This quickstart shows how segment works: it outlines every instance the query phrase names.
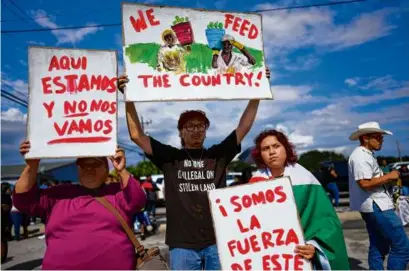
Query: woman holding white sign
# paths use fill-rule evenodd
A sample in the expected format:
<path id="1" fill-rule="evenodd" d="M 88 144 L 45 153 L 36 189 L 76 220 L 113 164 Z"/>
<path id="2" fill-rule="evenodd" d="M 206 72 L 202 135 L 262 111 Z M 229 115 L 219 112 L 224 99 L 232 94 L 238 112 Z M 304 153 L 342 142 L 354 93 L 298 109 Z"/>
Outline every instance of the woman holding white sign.
<path id="1" fill-rule="evenodd" d="M 349 263 L 341 224 L 327 196 L 325 191 L 316 178 L 307 170 L 297 163 L 297 157 L 293 145 L 284 134 L 276 130 L 265 130 L 256 137 L 255 142 L 256 146 L 252 153 L 254 160 L 260 169 L 252 177 L 249 182 L 255 182 L 269 180 L 285 176 L 290 176 L 295 197 L 297 208 L 307 244 L 298 246 L 295 252 L 306 259 L 311 260 L 316 269 L 329 270 L 333 269 L 338 270 L 349 270 Z"/>
<path id="2" fill-rule="evenodd" d="M 39 189 L 36 184 L 36 180 L 40 159 L 26 160 L 26 166 L 15 186 L 13 197 L 15 206 L 24 213 L 34 216 L 45 217 L 47 222 L 45 230 L 47 247 L 42 264 L 42 269 L 62 270 L 91 270 L 115 270 L 124 269 L 128 270 L 135 269 L 136 263 L 135 248 L 115 216 L 95 198 L 100 197 L 111 203 L 123 217 L 128 224 L 130 224 L 136 212 L 144 206 L 146 199 L 145 194 L 138 182 L 126 169 L 125 155 L 122 149 L 117 149 L 116 154 L 109 158 L 117 171 L 122 182 L 105 185 L 108 174 L 108 159 L 103 157 L 77 158 L 77 163 L 79 175 L 80 185 L 60 185 L 45 189 Z M 28 141 L 21 143 L 20 150 L 22 156 L 30 151 L 30 144 Z"/>

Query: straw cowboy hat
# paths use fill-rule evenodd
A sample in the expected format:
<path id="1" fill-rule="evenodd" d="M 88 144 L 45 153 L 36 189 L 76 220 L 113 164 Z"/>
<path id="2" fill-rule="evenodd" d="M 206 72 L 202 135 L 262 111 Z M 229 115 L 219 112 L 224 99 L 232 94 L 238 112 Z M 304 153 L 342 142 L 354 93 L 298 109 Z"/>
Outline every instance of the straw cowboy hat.
<path id="1" fill-rule="evenodd" d="M 358 126 L 358 130 L 357 130 L 350 135 L 349 139 L 353 141 L 356 140 L 358 140 L 360 136 L 367 134 L 374 133 L 378 133 L 383 134 L 392 135 L 392 131 L 391 133 L 390 131 L 381 129 L 378 122 L 366 122 L 368 123 L 364 123 Z"/>

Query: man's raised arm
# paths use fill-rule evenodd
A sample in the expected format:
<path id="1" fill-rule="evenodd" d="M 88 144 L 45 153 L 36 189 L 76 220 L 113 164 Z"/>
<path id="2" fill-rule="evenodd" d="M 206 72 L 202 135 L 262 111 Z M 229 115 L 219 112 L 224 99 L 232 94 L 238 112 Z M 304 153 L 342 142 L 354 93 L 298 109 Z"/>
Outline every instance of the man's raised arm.
<path id="1" fill-rule="evenodd" d="M 240 119 L 239 125 L 236 129 L 237 144 L 241 143 L 241 142 L 250 130 L 252 126 L 256 116 L 260 100 L 250 100 L 245 110 Z M 268 67 L 266 67 L 266 76 L 269 80 L 270 78 L 270 71 Z"/>

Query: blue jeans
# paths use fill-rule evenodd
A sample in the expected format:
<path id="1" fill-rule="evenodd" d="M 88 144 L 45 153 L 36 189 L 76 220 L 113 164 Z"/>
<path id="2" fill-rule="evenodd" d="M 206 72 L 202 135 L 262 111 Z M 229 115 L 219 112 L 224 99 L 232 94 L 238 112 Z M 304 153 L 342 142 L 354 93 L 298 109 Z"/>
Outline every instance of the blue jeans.
<path id="1" fill-rule="evenodd" d="M 409 196 L 409 187 L 407 186 L 402 186 L 401 189 L 401 194 L 404 196 Z"/>
<path id="2" fill-rule="evenodd" d="M 334 206 L 338 206 L 339 204 L 339 190 L 337 184 L 334 182 L 332 182 L 327 184 L 327 187 L 326 187 L 330 194 L 330 199 L 332 204 L 333 200 L 334 200 Z"/>
<path id="3" fill-rule="evenodd" d="M 20 229 L 22 222 L 22 214 L 18 212 L 11 212 L 11 217 L 14 227 L 14 231 L 15 239 L 18 240 L 20 239 Z"/>
<path id="4" fill-rule="evenodd" d="M 221 270 L 220 260 L 219 259 L 217 247 L 216 245 L 212 245 L 203 249 L 194 249 L 174 248 L 170 248 L 170 268 L 173 270 Z"/>
<path id="5" fill-rule="evenodd" d="M 405 232 L 401 221 L 394 210 L 381 211 L 377 204 L 373 203 L 374 213 L 361 213 L 366 225 L 369 236 L 370 243 L 368 257 L 369 268 L 372 270 L 384 270 L 383 263 L 386 255 L 389 254 L 387 266 L 387 270 L 405 270 L 409 260 L 409 240 Z"/>

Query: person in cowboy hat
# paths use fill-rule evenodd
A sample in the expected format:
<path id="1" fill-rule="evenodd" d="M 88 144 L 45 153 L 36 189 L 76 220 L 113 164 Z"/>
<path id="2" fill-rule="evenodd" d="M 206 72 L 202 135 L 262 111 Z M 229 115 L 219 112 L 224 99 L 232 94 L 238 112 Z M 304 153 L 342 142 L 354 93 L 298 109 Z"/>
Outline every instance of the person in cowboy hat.
<path id="1" fill-rule="evenodd" d="M 390 183 L 399 178 L 399 172 L 395 170 L 384 175 L 372 152 L 381 150 L 384 135 L 392 135 L 392 132 L 380 128 L 379 123 L 375 122 L 370 122 L 359 125 L 357 130 L 350 135 L 349 139 L 353 141 L 360 140 L 360 145 L 351 154 L 348 161 L 349 177 L 350 206 L 352 210 L 359 211 L 366 224 L 370 242 L 368 258 L 369 268 L 372 270 L 383 270 L 385 256 L 389 254 L 387 266 L 387 270 L 405 270 L 409 260 L 409 240 L 405 232 L 401 221 L 395 212 Z"/>

